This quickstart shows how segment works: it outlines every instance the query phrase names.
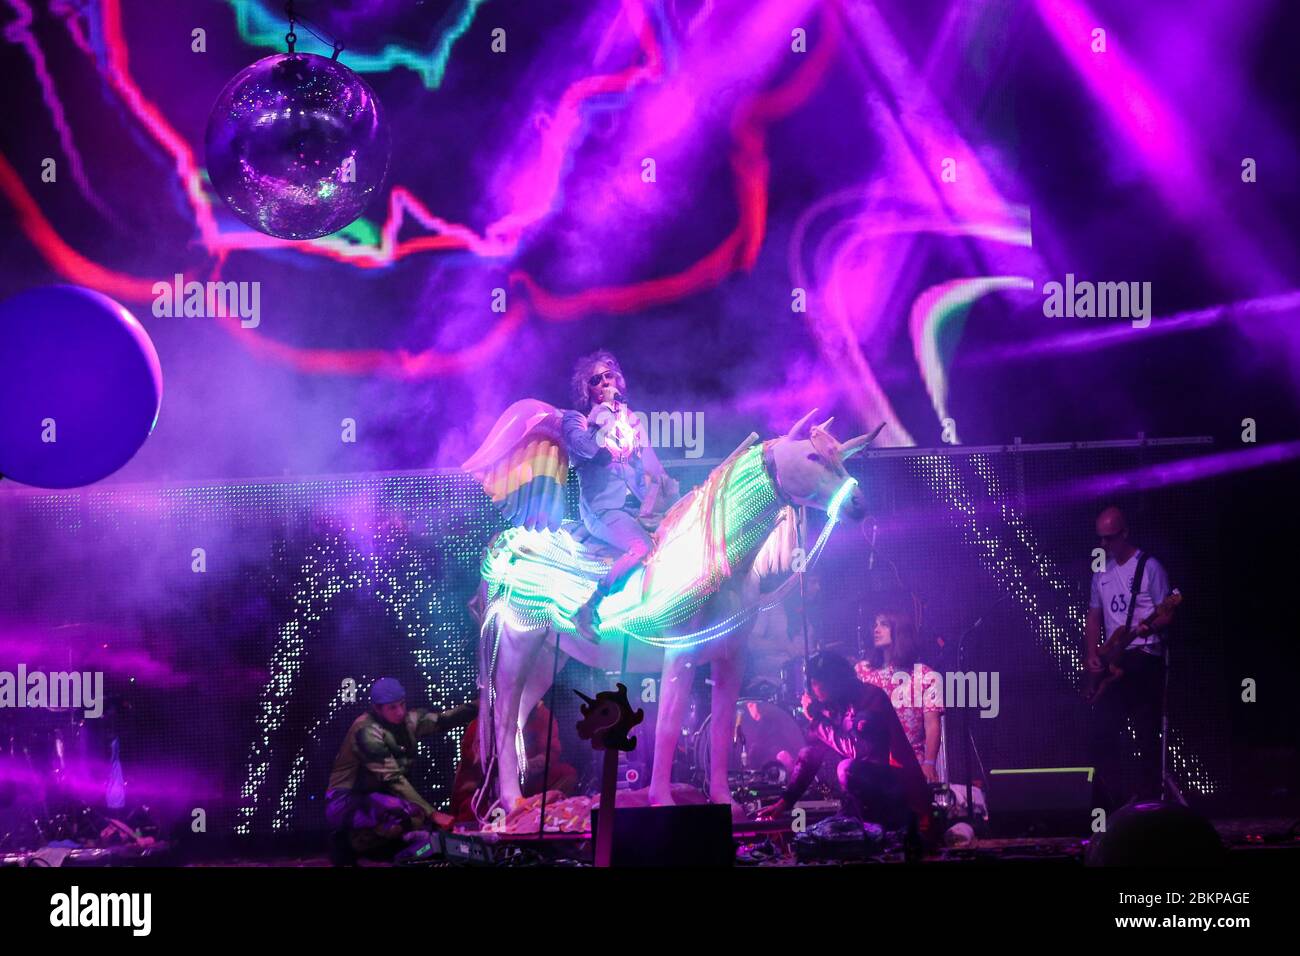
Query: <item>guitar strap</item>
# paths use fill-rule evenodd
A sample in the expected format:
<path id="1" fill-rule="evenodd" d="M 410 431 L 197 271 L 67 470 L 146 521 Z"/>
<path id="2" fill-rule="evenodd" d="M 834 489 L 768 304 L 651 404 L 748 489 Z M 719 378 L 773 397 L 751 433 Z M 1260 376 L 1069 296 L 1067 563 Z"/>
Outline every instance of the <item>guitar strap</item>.
<path id="1" fill-rule="evenodd" d="M 1134 574 L 1132 587 L 1125 625 L 1126 630 L 1130 629 L 1136 609 L 1136 600 L 1139 593 L 1146 563 L 1149 556 L 1147 552 L 1143 551 L 1140 556 Z"/>

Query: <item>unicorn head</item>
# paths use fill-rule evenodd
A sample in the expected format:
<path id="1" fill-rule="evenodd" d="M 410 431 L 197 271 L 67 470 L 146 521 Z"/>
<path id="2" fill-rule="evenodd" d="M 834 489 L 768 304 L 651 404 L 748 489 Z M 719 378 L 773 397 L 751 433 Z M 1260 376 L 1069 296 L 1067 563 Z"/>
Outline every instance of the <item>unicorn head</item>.
<path id="1" fill-rule="evenodd" d="M 842 443 L 836 440 L 829 431 L 833 418 L 814 425 L 817 409 L 813 409 L 792 426 L 789 432 L 772 442 L 771 453 L 777 483 L 781 492 L 795 504 L 827 510 L 835 497 L 851 479 L 843 463 L 871 443 L 883 427 L 883 423 L 872 433 L 858 436 Z M 866 501 L 861 489 L 854 483 L 840 505 L 840 516 L 860 521 L 866 514 Z"/>
<path id="2" fill-rule="evenodd" d="M 597 750 L 615 749 L 629 752 L 635 749 L 637 740 L 628 736 L 629 732 L 644 719 L 644 709 L 632 710 L 627 695 L 627 687 L 621 683 L 616 683 L 617 691 L 602 691 L 593 699 L 575 688 L 574 692 L 586 702 L 579 707 L 584 719 L 578 723 L 577 728 L 580 738 L 592 741 L 593 748 Z"/>

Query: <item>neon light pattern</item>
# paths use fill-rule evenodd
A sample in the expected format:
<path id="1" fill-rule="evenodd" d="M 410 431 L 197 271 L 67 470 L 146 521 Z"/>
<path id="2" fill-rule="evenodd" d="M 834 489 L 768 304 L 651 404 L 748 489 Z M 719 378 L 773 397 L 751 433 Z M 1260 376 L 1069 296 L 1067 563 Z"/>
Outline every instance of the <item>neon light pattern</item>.
<path id="1" fill-rule="evenodd" d="M 5 27 L 4 36 L 7 41 L 21 46 L 31 60 L 42 91 L 42 98 L 50 113 L 59 135 L 60 144 L 68 158 L 74 180 L 83 197 L 105 218 L 116 221 L 115 217 L 107 205 L 91 186 L 87 178 L 81 156 L 77 149 L 60 100 L 47 67 L 44 55 L 30 29 L 33 19 L 32 8 L 23 0 L 7 0 L 19 19 Z"/>
<path id="2" fill-rule="evenodd" d="M 218 228 L 205 177 L 189 146 L 133 80 L 122 25 L 120 0 L 102 0 L 84 10 L 90 30 L 85 37 L 69 11 L 64 21 L 80 49 L 93 56 L 106 85 L 171 158 L 208 259 L 209 278 L 217 279 L 229 252 L 267 249 L 329 259 L 361 268 L 384 268 L 407 256 L 434 251 L 468 251 L 484 258 L 506 258 L 520 250 L 525 231 L 541 222 L 561 201 L 560 187 L 571 156 L 586 135 L 588 111 L 609 108 L 609 96 L 625 96 L 636 87 L 662 77 L 664 65 L 654 19 L 635 15 L 635 4 L 624 7 L 644 60 L 619 72 L 587 76 L 568 85 L 552 114 L 536 124 L 540 135 L 533 162 L 522 166 L 508 192 L 514 207 L 479 233 L 437 216 L 406 188 L 394 186 L 376 247 L 358 242 L 369 230 L 355 229 L 309 242 L 291 243 L 248 230 L 224 232 Z M 786 81 L 739 104 L 734 118 L 732 162 L 740 213 L 738 226 L 703 258 L 672 275 L 561 294 L 548 291 L 525 271 L 511 271 L 508 281 L 528 292 L 528 313 L 549 321 L 570 321 L 597 312 L 626 313 L 677 299 L 718 284 L 735 271 L 752 269 L 766 230 L 768 164 L 764 145 L 768 127 L 798 109 L 818 87 L 835 55 L 838 33 L 833 15 L 824 9 L 820 26 L 824 37 Z M 409 380 L 456 373 L 482 364 L 501 352 L 525 318 L 525 310 L 515 306 L 479 343 L 459 350 L 308 349 L 269 339 L 262 333 L 244 329 L 235 341 L 258 356 L 310 374 L 385 375 Z M 130 302 L 151 301 L 151 281 L 110 270 L 81 256 L 52 227 L 4 156 L 0 154 L 0 188 L 19 211 L 19 225 L 50 265 L 64 278 Z M 407 216 L 435 234 L 397 240 Z M 233 333 L 238 325 L 225 321 L 219 326 Z M 451 49 L 447 33 L 439 45 Z"/>

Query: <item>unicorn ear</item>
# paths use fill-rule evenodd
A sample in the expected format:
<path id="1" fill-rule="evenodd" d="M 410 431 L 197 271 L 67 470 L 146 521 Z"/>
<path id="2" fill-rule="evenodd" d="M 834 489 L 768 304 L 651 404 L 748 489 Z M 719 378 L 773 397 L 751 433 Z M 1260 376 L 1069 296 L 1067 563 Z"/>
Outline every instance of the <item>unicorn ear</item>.
<path id="1" fill-rule="evenodd" d="M 822 430 L 827 432 L 834 421 L 834 416 L 832 416 L 816 427 Z"/>
<path id="2" fill-rule="evenodd" d="M 812 425 L 812 421 L 818 410 L 814 408 L 796 422 L 790 429 L 787 434 L 788 438 L 797 440 L 808 438 Z"/>
<path id="3" fill-rule="evenodd" d="M 883 421 L 876 429 L 869 434 L 855 437 L 843 443 L 840 447 L 841 460 L 846 460 L 869 445 L 879 434 L 883 429 L 885 424 Z"/>

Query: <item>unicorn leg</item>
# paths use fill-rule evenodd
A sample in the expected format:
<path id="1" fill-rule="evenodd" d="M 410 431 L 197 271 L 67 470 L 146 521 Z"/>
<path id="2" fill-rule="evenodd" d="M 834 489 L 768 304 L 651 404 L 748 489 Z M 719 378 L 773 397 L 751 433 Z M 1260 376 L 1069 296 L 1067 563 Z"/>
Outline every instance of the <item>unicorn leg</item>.
<path id="1" fill-rule="evenodd" d="M 536 706 L 551 688 L 552 674 L 563 668 L 569 657 L 557 648 L 557 644 L 547 643 L 540 648 L 528 673 L 523 688 L 519 711 L 521 728 Z M 554 656 L 558 651 L 559 655 L 558 663 Z"/>
<path id="2" fill-rule="evenodd" d="M 537 651 L 541 644 L 540 638 L 511 634 L 507 629 L 503 634 L 497 661 L 496 680 L 496 708 L 494 726 L 500 805 L 510 812 L 522 797 L 519 773 L 519 757 L 516 745 L 520 716 L 520 705 L 526 683 L 539 662 Z"/>
<path id="3" fill-rule="evenodd" d="M 684 716 L 685 707 L 689 700 L 693 674 L 689 659 L 679 652 L 666 650 L 659 688 L 659 707 L 655 738 L 655 748 L 649 794 L 650 804 L 654 806 L 672 805 L 671 786 L 672 767 Z"/>
<path id="4" fill-rule="evenodd" d="M 726 653 L 711 661 L 712 690 L 711 697 L 709 797 L 712 803 L 728 803 L 737 806 L 732 796 L 728 778 L 728 766 L 733 744 L 736 715 L 736 706 L 742 674 L 742 661 L 738 654 Z"/>

